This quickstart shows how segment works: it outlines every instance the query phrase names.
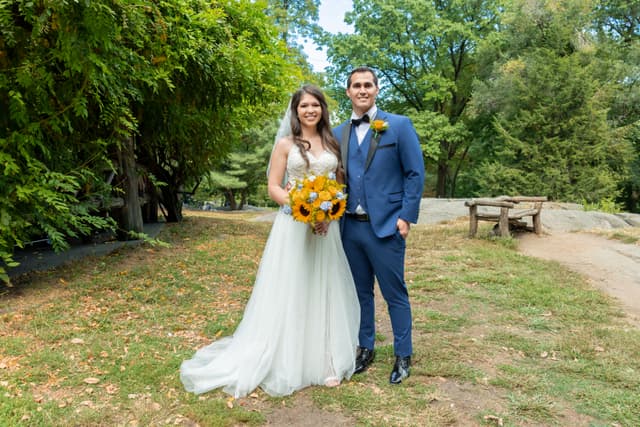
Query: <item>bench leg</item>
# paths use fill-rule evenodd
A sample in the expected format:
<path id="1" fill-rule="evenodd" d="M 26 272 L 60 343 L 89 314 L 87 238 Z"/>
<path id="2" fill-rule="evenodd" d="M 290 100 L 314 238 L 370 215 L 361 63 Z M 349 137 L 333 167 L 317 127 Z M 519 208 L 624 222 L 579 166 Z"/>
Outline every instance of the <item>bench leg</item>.
<path id="1" fill-rule="evenodd" d="M 469 237 L 472 237 L 471 238 L 475 236 L 477 232 L 478 223 L 477 212 L 477 206 L 471 206 L 470 208 L 470 212 L 469 216 L 470 220 L 469 227 L 470 225 L 469 232 Z"/>
<path id="2" fill-rule="evenodd" d="M 542 231 L 542 226 L 541 222 L 540 213 L 539 213 L 532 216 L 533 227 L 534 231 L 537 235 L 540 235 Z"/>
<path id="3" fill-rule="evenodd" d="M 509 208 L 503 207 L 502 206 L 499 221 L 499 228 L 500 234 L 503 238 L 510 235 L 509 228 L 509 218 L 508 216 Z"/>

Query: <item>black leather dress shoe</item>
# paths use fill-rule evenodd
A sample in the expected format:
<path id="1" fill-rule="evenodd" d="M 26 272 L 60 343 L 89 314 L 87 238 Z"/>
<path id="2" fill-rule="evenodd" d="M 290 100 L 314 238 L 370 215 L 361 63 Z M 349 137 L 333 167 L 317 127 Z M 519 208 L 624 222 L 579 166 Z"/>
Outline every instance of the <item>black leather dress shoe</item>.
<path id="1" fill-rule="evenodd" d="M 389 380 L 391 384 L 400 384 L 404 378 L 409 377 L 410 373 L 411 357 L 401 357 L 397 356 L 396 359 L 393 370 L 390 376 L 390 380 Z"/>
<path id="2" fill-rule="evenodd" d="M 362 372 L 367 369 L 369 365 L 373 362 L 375 354 L 375 350 L 371 349 L 364 348 L 360 348 L 360 353 L 356 356 L 355 365 L 355 369 L 354 373 L 357 374 Z"/>

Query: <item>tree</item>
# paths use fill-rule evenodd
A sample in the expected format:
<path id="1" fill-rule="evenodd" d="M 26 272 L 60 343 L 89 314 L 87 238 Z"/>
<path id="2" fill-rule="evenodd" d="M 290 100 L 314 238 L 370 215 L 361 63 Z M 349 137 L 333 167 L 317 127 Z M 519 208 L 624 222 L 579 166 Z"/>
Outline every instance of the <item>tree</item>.
<path id="1" fill-rule="evenodd" d="M 596 5 L 592 30 L 597 34 L 598 59 L 601 63 L 598 68 L 601 79 L 613 87 L 612 97 L 609 104 L 608 119 L 612 127 L 618 130 L 618 137 L 627 139 L 634 148 L 631 163 L 631 171 L 628 179 L 621 183 L 622 192 L 621 201 L 629 211 L 640 212 L 640 2 L 623 0 L 602 0 Z"/>
<path id="2" fill-rule="evenodd" d="M 247 129 L 234 149 L 220 167 L 205 175 L 199 190 L 206 197 L 222 194 L 226 203 L 232 211 L 242 209 L 251 199 L 260 204 L 269 203 L 266 193 L 266 169 L 273 145 L 273 138 L 277 131 L 277 123 L 272 121 L 262 128 L 251 127 Z"/>
<path id="3" fill-rule="evenodd" d="M 482 152 L 473 153 L 480 159 L 473 172 L 477 193 L 482 195 L 527 194 L 545 195 L 557 200 L 598 202 L 616 195 L 618 183 L 627 176 L 630 147 L 627 141 L 617 137 L 607 118 L 611 86 L 598 77 L 598 62 L 587 30 L 592 6 L 582 1 L 565 2 L 562 6 L 555 2 L 514 1 L 505 18 L 505 30 L 501 46 L 488 47 L 490 52 L 502 51 L 490 78 L 478 83 L 474 92 L 473 107 L 477 123 L 485 123 Z"/>
<path id="4" fill-rule="evenodd" d="M 165 184 L 161 189 L 161 203 L 165 207 L 168 222 L 181 220 L 181 193 L 191 193 L 203 175 L 221 163 L 240 136 L 243 129 L 253 124 L 253 118 L 262 116 L 267 108 L 279 99 L 300 73 L 291 65 L 284 43 L 278 43 L 276 31 L 264 14 L 262 8 L 249 1 L 227 3 L 217 8 L 208 7 L 208 2 L 192 2 L 192 8 L 182 9 L 171 3 L 164 4 L 162 13 L 166 20 L 165 67 L 171 68 L 167 84 L 145 94 L 144 103 L 139 105 L 140 135 L 136 150 L 140 163 L 157 179 Z M 189 21 L 188 27 L 180 24 Z"/>
<path id="5" fill-rule="evenodd" d="M 279 29 L 281 39 L 288 45 L 293 47 L 297 47 L 296 39 L 299 37 L 308 37 L 316 33 L 319 29 L 317 23 L 320 0 L 268 0 L 268 5 L 267 14 L 273 18 Z"/>
<path id="6" fill-rule="evenodd" d="M 111 188 L 104 180 L 115 167 L 113 160 L 120 145 L 135 128 L 135 120 L 129 109 L 129 100 L 140 96 L 139 87 L 131 83 L 143 81 L 151 86 L 161 77 L 149 71 L 146 58 L 126 47 L 152 37 L 153 28 L 147 26 L 146 10 L 142 1 L 115 1 L 109 2 L 60 2 L 0 1 L 0 142 L 3 170 L 0 185 L 0 252 L 5 261 L 9 260 L 15 246 L 19 247 L 32 237 L 44 234 L 58 250 L 67 248 L 67 238 L 91 233 L 93 229 L 115 227 L 115 223 L 96 210 L 109 206 Z"/>
<path id="7" fill-rule="evenodd" d="M 344 93 L 345 72 L 358 65 L 367 65 L 377 70 L 382 84 L 379 105 L 392 111 L 407 114 L 414 119 L 427 160 L 436 161 L 437 175 L 435 191 L 438 198 L 455 194 L 456 176 L 465 159 L 470 139 L 463 120 L 465 111 L 471 95 L 472 83 L 477 71 L 475 55 L 478 42 L 494 31 L 497 23 L 497 4 L 493 1 L 476 1 L 366 0 L 355 0 L 353 11 L 347 14 L 346 21 L 354 26 L 354 34 L 325 35 L 323 39 L 328 48 L 328 55 L 333 65 L 330 69 L 336 88 L 336 96 Z"/>
<path id="8" fill-rule="evenodd" d="M 68 247 L 67 237 L 91 233 L 95 228 L 115 227 L 115 222 L 105 216 L 113 187 L 110 178 L 115 172 L 133 212 L 141 174 L 148 184 L 164 182 L 160 191 L 169 221 L 181 219 L 180 192 L 195 184 L 204 171 L 226 156 L 235 138 L 256 112 L 261 114 L 287 91 L 299 73 L 282 43 L 277 43 L 277 31 L 264 14 L 266 4 L 247 0 L 221 3 L 199 0 L 160 3 L 149 0 L 114 0 L 98 2 L 41 2 L 0 0 L 0 157 L 4 173 L 0 177 L 0 257 L 10 266 L 12 251 L 34 235 L 44 234 L 58 250 Z M 139 215 L 128 217 L 126 228 L 139 228 Z"/>
<path id="9" fill-rule="evenodd" d="M 222 156 L 217 164 L 213 165 L 211 170 L 205 172 L 197 193 L 197 198 L 208 197 L 222 193 L 230 209 L 242 209 L 247 202 L 252 199 L 261 204 L 270 203 L 266 190 L 266 167 L 273 143 L 273 138 L 282 113 L 287 107 L 286 101 L 301 82 L 316 82 L 321 86 L 322 75 L 314 74 L 298 42 L 301 37 L 311 37 L 320 30 L 317 24 L 319 0 L 269 0 L 266 13 L 276 24 L 279 37 L 286 45 L 288 60 L 297 65 L 296 69 L 290 69 L 285 73 L 291 78 L 283 86 L 287 89 L 270 99 L 262 98 L 266 103 L 250 112 L 251 120 L 243 126 L 238 126 L 238 132 L 234 138 L 235 142 L 228 155 Z M 268 101 L 273 101 L 269 106 Z"/>

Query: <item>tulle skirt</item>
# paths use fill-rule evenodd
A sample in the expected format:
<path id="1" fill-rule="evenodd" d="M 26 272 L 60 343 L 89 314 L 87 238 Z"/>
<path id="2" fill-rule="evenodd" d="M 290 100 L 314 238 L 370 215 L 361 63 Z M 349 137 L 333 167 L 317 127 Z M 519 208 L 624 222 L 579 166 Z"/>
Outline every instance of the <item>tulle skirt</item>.
<path id="1" fill-rule="evenodd" d="M 349 379 L 353 372 L 357 346 L 360 309 L 351 273 L 341 242 L 338 221 L 331 222 L 327 236 L 314 235 L 308 225 L 296 221 L 289 215 L 278 212 L 264 250 L 252 293 L 239 326 L 232 336 L 223 338 L 198 350 L 192 359 L 183 362 L 180 369 L 180 377 L 187 390 L 198 394 L 222 387 L 224 391 L 237 398 L 248 394 L 258 387 L 273 396 L 282 396 L 311 385 L 323 385 L 329 380 Z"/>

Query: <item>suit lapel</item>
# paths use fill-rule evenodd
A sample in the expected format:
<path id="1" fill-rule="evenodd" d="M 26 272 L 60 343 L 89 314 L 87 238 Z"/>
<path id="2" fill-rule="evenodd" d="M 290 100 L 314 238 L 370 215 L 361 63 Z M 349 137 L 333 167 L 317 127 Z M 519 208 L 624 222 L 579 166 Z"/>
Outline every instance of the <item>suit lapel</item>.
<path id="1" fill-rule="evenodd" d="M 347 169 L 348 151 L 350 134 L 351 128 L 351 122 L 350 121 L 342 128 L 341 143 L 341 150 L 342 164 L 346 175 Z"/>
<path id="2" fill-rule="evenodd" d="M 381 136 L 380 132 L 374 135 L 373 136 L 373 131 L 369 130 L 372 134 L 370 145 L 365 164 L 364 170 L 367 170 L 373 158 Z M 385 120 L 386 116 L 383 111 L 379 110 L 378 111 L 375 118 L 377 120 Z"/>

